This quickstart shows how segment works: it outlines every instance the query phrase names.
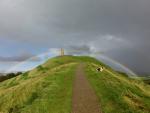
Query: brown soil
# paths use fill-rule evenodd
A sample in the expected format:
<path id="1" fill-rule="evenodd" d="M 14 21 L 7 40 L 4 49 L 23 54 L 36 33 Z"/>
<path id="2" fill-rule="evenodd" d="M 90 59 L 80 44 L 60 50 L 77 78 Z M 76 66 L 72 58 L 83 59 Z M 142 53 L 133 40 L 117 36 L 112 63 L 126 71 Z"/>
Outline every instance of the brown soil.
<path id="1" fill-rule="evenodd" d="M 80 64 L 77 69 L 74 83 L 73 90 L 73 98 L 72 113 L 101 113 L 100 108 L 100 106 L 97 98 L 95 94 L 86 77 L 84 71 L 84 64 Z"/>

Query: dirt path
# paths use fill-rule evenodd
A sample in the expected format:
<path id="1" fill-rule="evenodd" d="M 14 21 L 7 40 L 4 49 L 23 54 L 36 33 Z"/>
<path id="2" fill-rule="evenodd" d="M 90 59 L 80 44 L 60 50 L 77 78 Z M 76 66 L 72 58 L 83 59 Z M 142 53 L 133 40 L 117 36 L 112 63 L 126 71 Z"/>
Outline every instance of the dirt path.
<path id="1" fill-rule="evenodd" d="M 73 92 L 73 98 L 72 113 L 101 113 L 100 110 L 100 106 L 97 98 L 95 94 L 86 77 L 84 71 L 84 64 L 80 64 L 77 69 L 74 83 Z"/>

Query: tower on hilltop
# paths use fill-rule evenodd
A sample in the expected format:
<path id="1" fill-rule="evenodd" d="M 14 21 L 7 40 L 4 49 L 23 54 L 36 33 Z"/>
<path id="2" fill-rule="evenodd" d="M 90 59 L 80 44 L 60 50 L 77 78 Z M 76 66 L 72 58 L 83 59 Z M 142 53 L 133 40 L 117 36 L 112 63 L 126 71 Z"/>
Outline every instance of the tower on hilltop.
<path id="1" fill-rule="evenodd" d="M 64 50 L 65 49 L 61 48 L 60 53 L 61 56 L 64 56 Z"/>

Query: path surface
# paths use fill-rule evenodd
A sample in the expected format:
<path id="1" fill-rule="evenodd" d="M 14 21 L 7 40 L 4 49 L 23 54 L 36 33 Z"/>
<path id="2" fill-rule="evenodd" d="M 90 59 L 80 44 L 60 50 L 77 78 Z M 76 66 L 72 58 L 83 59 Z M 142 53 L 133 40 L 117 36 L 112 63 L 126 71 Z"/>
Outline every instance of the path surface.
<path id="1" fill-rule="evenodd" d="M 73 90 L 73 98 L 72 113 L 101 113 L 100 110 L 100 106 L 97 98 L 95 94 L 86 77 L 84 71 L 84 64 L 80 64 L 77 69 L 74 83 Z"/>

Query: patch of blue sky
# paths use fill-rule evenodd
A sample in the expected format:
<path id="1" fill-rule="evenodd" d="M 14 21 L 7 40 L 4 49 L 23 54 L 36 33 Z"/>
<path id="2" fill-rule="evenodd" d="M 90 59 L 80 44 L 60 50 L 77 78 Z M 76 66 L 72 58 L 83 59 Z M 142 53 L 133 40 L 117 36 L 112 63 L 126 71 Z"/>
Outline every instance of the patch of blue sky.
<path id="1" fill-rule="evenodd" d="M 22 71 L 27 71 L 32 69 L 36 67 L 41 64 L 42 64 L 48 60 L 48 59 L 53 57 L 57 55 L 50 52 L 46 52 L 46 53 L 41 54 L 28 59 L 13 66 L 6 71 L 7 73 L 11 72 Z"/>

